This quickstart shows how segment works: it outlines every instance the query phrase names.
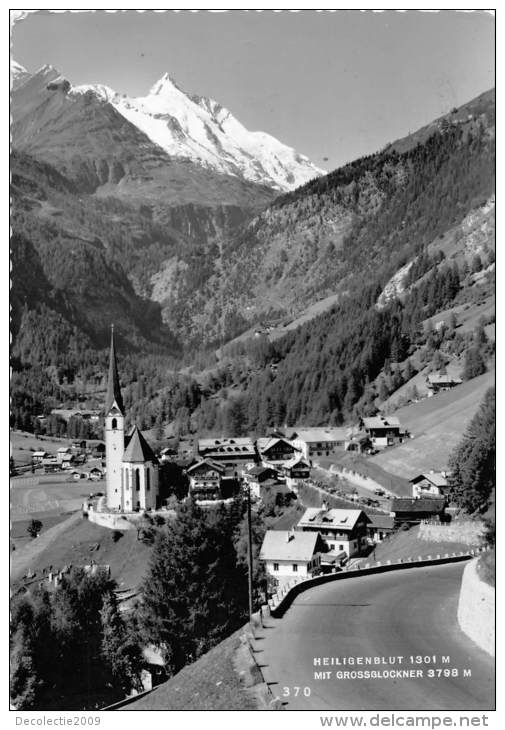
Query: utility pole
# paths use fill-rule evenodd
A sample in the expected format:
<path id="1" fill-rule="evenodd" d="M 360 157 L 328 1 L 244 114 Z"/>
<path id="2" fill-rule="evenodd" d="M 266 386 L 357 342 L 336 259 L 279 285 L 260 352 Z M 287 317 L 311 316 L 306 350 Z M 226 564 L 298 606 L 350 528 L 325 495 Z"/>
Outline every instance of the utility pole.
<path id="1" fill-rule="evenodd" d="M 252 628 L 253 600 L 253 567 L 252 544 L 251 508 L 250 484 L 248 482 L 247 487 L 247 516 L 248 538 L 248 585 L 249 607 L 249 623 Z"/>

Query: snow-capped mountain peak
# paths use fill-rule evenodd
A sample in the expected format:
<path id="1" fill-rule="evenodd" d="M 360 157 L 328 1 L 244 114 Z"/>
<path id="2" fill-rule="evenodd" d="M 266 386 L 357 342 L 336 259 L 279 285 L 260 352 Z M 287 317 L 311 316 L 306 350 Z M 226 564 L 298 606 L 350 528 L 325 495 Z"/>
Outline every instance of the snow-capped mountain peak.
<path id="1" fill-rule="evenodd" d="M 314 165 L 310 160 L 265 132 L 250 132 L 235 118 L 229 110 L 213 99 L 183 91 L 169 73 L 165 73 L 152 87 L 147 96 L 134 98 L 117 95 L 110 100 L 117 110 L 172 156 L 186 158 L 222 173 L 240 177 L 284 191 L 292 189 L 325 172 Z"/>
<path id="2" fill-rule="evenodd" d="M 175 90 L 181 93 L 185 93 L 180 88 L 172 77 L 171 77 L 167 71 L 151 88 L 149 94 L 150 96 L 157 95 L 169 95 Z"/>
<path id="3" fill-rule="evenodd" d="M 13 89 L 17 88 L 28 80 L 32 75 L 20 64 L 13 59 L 12 58 L 10 65 L 11 87 Z"/>
<path id="4" fill-rule="evenodd" d="M 71 97 L 91 93 L 104 103 L 109 103 L 124 117 L 172 157 L 189 160 L 222 174 L 230 175 L 282 191 L 291 190 L 326 172 L 317 167 L 307 158 L 265 132 L 251 132 L 234 117 L 232 113 L 218 102 L 208 97 L 188 94 L 181 89 L 169 73 L 165 73 L 151 88 L 148 94 L 142 97 L 129 97 L 104 84 L 83 84 L 72 87 L 51 65 L 45 65 L 32 76 L 17 63 L 12 70 L 13 89 L 32 78 L 43 84 L 45 88 L 60 89 Z"/>

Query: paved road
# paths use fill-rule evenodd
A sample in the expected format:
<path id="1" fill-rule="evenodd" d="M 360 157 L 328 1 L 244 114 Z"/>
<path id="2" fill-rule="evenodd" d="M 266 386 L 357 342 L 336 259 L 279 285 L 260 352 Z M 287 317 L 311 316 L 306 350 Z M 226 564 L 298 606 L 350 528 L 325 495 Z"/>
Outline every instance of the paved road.
<path id="1" fill-rule="evenodd" d="M 299 595 L 282 619 L 268 619 L 269 628 L 261 631 L 255 643 L 257 659 L 267 682 L 272 682 L 272 692 L 286 701 L 288 710 L 457 710 L 466 711 L 482 709 L 489 710 L 494 707 L 494 662 L 459 630 L 456 619 L 457 601 L 464 563 L 460 563 L 361 577 L 316 587 Z M 403 657 L 403 663 L 353 666 L 314 666 L 314 657 L 379 657 L 385 659 Z M 380 678 L 374 679 L 336 678 L 335 671 L 368 670 L 390 671 L 395 669 L 422 670 L 424 676 L 412 678 Z M 428 669 L 457 669 L 458 677 L 428 678 Z M 435 663 L 411 664 L 411 656 L 438 657 Z M 314 671 L 332 671 L 330 679 L 315 679 Z M 441 656 L 450 656 L 450 663 L 443 665 Z M 465 669 L 471 671 L 471 677 L 462 676 Z M 285 687 L 289 688 L 290 695 L 286 697 Z"/>

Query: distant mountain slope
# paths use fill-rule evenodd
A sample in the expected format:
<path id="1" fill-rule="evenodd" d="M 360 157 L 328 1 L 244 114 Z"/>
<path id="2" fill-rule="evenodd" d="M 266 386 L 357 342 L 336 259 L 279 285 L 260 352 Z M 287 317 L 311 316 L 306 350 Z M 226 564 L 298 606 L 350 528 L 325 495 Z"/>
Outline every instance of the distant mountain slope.
<path id="1" fill-rule="evenodd" d="M 115 260 L 108 249 L 108 229 L 100 230 L 100 220 L 73 215 L 71 201 L 75 200 L 75 186 L 51 167 L 24 154 L 13 153 L 11 167 L 13 212 L 11 222 L 13 233 L 11 240 L 12 278 L 13 331 L 16 339 L 34 336 L 33 327 L 36 319 L 44 329 L 52 326 L 48 318 L 52 318 L 54 328 L 75 328 L 99 348 L 106 344 L 111 322 L 116 323 L 123 338 L 138 346 L 149 342 L 173 348 L 174 338 L 166 326 L 162 324 L 159 306 L 137 295 L 119 260 Z M 22 330 L 25 326 L 30 322 L 31 333 Z M 34 313 L 30 320 L 29 310 Z"/>
<path id="2" fill-rule="evenodd" d="M 15 61 L 11 61 L 10 70 L 11 89 L 15 89 L 21 85 L 27 80 L 29 79 L 31 75 L 25 68 Z"/>
<path id="3" fill-rule="evenodd" d="M 319 299 L 349 290 L 357 273 L 365 281 L 368 273 L 383 271 L 387 279 L 421 250 L 458 223 L 472 210 L 485 203 L 494 192 L 494 129 L 493 92 L 489 92 L 467 105 L 474 110 L 470 120 L 461 106 L 464 122 L 438 125 L 426 140 L 399 153 L 393 148 L 360 159 L 278 198 L 229 239 L 219 242 L 221 261 L 203 287 L 206 302 L 205 337 L 219 339 L 226 332 L 225 318 L 243 321 L 243 330 L 260 321 L 292 318 Z M 177 260 L 171 259 L 153 280 L 153 295 L 162 305 L 165 317 L 170 321 L 170 307 L 177 296 L 170 284 L 171 272 L 178 271 L 179 286 L 185 275 Z M 188 312 L 199 309 L 189 293 Z M 167 283 L 166 291 L 162 284 L 165 275 Z"/>
<path id="4" fill-rule="evenodd" d="M 169 75 L 165 75 L 155 83 L 146 97 L 133 98 L 118 94 L 108 87 L 89 85 L 75 87 L 71 93 L 86 93 L 93 91 L 108 101 L 125 117 L 174 158 L 186 158 L 221 173 L 236 175 L 245 179 L 283 191 L 293 189 L 307 181 L 324 173 L 307 158 L 264 132 L 249 132 L 228 110 L 212 99 L 184 92 Z"/>
<path id="5" fill-rule="evenodd" d="M 217 102 L 207 97 L 187 94 L 166 74 L 156 82 L 146 97 L 130 98 L 102 84 L 73 86 L 52 66 L 45 66 L 32 76 L 15 61 L 11 66 L 14 90 L 18 91 L 22 86 L 22 92 L 13 96 L 14 116 L 17 121 L 37 111 L 36 131 L 38 148 L 49 152 L 47 135 L 59 134 L 69 124 L 77 133 L 75 115 L 81 113 L 84 98 L 87 115 L 96 114 L 101 105 L 106 118 L 97 117 L 92 133 L 104 135 L 103 122 L 120 131 L 120 138 L 109 138 L 117 151 L 118 143 L 129 145 L 133 154 L 134 134 L 109 112 L 113 108 L 152 144 L 150 149 L 145 140 L 140 143 L 151 158 L 160 158 L 160 149 L 168 154 L 174 168 L 168 178 L 161 177 L 160 183 L 180 182 L 189 162 L 210 172 L 282 191 L 290 190 L 323 173 L 304 156 L 264 132 L 249 132 L 231 113 Z M 33 147 L 28 146 L 33 140 L 33 126 L 21 128 L 15 124 L 17 144 L 23 144 L 26 151 L 34 153 Z M 120 161 L 113 174 L 103 179 L 105 170 L 100 171 L 101 182 L 118 183 L 132 169 Z M 63 92 L 45 108 L 47 100 L 41 97 L 41 92 L 47 97 L 47 91 Z M 56 117 L 71 107 L 74 101 L 74 114 L 58 123 Z M 147 160 L 144 154 L 141 172 L 150 173 L 154 159 Z M 204 185 L 213 183 L 208 173 L 204 178 Z M 98 106 L 92 109 L 93 100 Z M 156 154 L 152 145 L 159 148 Z M 46 161 L 55 163 L 46 157 Z"/>
<path id="6" fill-rule="evenodd" d="M 172 158 L 110 104 L 93 91 L 74 94 L 68 81 L 53 67 L 46 65 L 12 92 L 11 102 L 13 147 L 49 164 L 74 183 L 80 192 L 103 194 L 136 200 L 161 201 L 165 204 L 188 204 L 259 206 L 270 201 L 274 195 L 269 188 L 251 183 L 235 176 L 220 174 L 191 162 Z"/>

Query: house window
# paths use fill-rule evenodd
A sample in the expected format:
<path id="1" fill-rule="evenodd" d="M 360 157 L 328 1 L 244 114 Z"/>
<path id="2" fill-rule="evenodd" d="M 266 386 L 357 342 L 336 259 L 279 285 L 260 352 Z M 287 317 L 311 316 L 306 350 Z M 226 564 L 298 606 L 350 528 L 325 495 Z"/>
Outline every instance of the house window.
<path id="1" fill-rule="evenodd" d="M 124 472 L 125 478 L 125 489 L 128 490 L 129 490 L 129 472 L 126 468 Z"/>
<path id="2" fill-rule="evenodd" d="M 135 471 L 135 478 L 136 490 L 137 492 L 140 491 L 140 470 L 137 468 Z"/>
<path id="3" fill-rule="evenodd" d="M 342 551 L 344 550 L 344 546 L 343 545 L 339 545 L 339 550 Z"/>
<path id="4" fill-rule="evenodd" d="M 117 429 L 117 420 L 118 419 L 114 418 L 112 420 L 111 426 L 113 430 Z"/>
<path id="5" fill-rule="evenodd" d="M 293 572 L 297 572 L 298 570 L 298 566 L 297 564 L 293 564 L 292 567 Z"/>
<path id="6" fill-rule="evenodd" d="M 278 563 L 274 563 L 273 566 L 273 570 L 275 571 L 279 571 L 279 565 Z"/>
<path id="7" fill-rule="evenodd" d="M 149 491 L 150 489 L 150 470 L 151 469 L 147 468 L 146 473 L 146 490 Z"/>

